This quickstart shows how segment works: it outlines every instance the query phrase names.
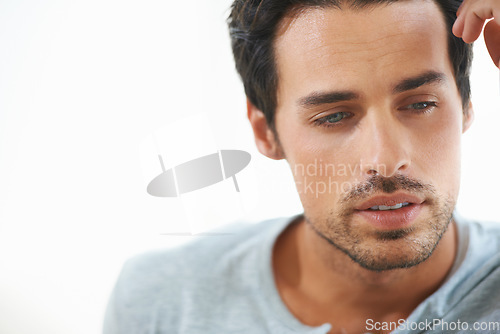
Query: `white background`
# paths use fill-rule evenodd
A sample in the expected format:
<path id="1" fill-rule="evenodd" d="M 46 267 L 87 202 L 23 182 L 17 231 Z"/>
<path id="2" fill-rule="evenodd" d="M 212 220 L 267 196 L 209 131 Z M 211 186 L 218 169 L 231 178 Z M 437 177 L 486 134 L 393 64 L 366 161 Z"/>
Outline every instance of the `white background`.
<path id="1" fill-rule="evenodd" d="M 163 149 L 148 144 L 149 139 L 174 121 L 201 114 L 207 116 L 214 149 L 242 149 L 252 153 L 252 162 L 240 178 L 241 194 L 252 194 L 249 198 L 240 197 L 241 211 L 249 221 L 300 212 L 300 205 L 286 164 L 265 159 L 256 153 L 249 125 L 245 118 L 245 101 L 242 87 L 235 72 L 225 22 L 230 0 L 162 1 L 87 0 L 61 1 L 0 0 L 0 333 L 16 334 L 25 333 L 98 333 L 109 294 L 123 261 L 131 255 L 147 249 L 173 246 L 191 238 L 167 234 L 185 231 L 189 213 L 200 204 L 199 198 L 171 199 L 153 198 L 144 191 L 148 181 L 160 171 L 156 154 Z M 472 79 L 476 117 L 475 124 L 463 138 L 463 179 L 459 211 L 466 216 L 500 221 L 497 195 L 500 182 L 498 177 L 500 132 L 499 73 L 488 58 L 481 38 L 477 44 Z M 187 151 L 197 139 L 184 121 L 184 130 L 176 140 L 181 151 Z M 209 219 L 215 221 L 225 203 L 212 203 L 216 208 Z M 234 191 L 231 180 L 220 185 Z"/>

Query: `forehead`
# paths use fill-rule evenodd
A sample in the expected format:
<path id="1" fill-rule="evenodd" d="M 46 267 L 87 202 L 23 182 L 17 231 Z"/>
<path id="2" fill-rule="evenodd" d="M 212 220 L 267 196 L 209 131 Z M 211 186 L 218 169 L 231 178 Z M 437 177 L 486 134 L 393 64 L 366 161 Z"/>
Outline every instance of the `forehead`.
<path id="1" fill-rule="evenodd" d="M 361 9 L 337 8 L 307 8 L 294 15 L 283 19 L 275 41 L 275 54 L 279 79 L 278 92 L 285 87 L 301 90 L 308 89 L 324 89 L 323 85 L 327 83 L 331 85 L 351 85 L 362 86 L 370 77 L 371 85 L 377 83 L 379 87 L 392 84 L 400 78 L 430 70 L 440 71 L 451 75 L 451 64 L 448 56 L 446 23 L 443 16 L 436 4 L 432 1 L 401 1 L 393 3 L 376 5 Z"/>

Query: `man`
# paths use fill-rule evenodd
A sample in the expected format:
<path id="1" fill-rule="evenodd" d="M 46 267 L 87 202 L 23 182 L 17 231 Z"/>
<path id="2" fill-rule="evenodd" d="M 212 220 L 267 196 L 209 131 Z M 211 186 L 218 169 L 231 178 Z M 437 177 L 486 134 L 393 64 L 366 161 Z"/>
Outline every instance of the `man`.
<path id="1" fill-rule="evenodd" d="M 234 238 L 201 240 L 175 250 L 140 256 L 127 262 L 111 298 L 105 321 L 105 333 L 412 333 L 481 332 L 500 333 L 500 228 L 486 227 L 453 214 L 459 188 L 460 136 L 471 124 L 473 118 L 468 79 L 471 55 L 470 43 L 478 37 L 486 19 L 495 18 L 486 26 L 485 37 L 493 62 L 500 63 L 500 1 L 465 1 L 455 16 L 460 1 L 448 0 L 365 1 L 361 0 L 330 1 L 235 0 L 229 22 L 234 55 L 248 98 L 248 115 L 259 151 L 272 159 L 285 159 L 290 164 L 305 213 L 293 218 L 273 220 L 243 228 Z"/>

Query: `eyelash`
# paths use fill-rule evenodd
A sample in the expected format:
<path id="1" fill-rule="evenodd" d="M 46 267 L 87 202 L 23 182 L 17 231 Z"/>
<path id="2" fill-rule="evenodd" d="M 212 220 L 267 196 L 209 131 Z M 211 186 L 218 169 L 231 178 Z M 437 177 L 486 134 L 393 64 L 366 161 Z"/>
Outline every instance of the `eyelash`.
<path id="1" fill-rule="evenodd" d="M 400 109 L 401 110 L 408 110 L 412 109 L 410 106 L 416 106 L 414 105 L 424 104 L 428 105 L 428 106 L 422 109 L 414 109 L 412 111 L 413 113 L 420 114 L 424 114 L 428 113 L 434 109 L 436 106 L 437 108 L 437 102 L 433 101 L 424 101 L 420 102 L 417 102 L 409 105 L 405 107 Z"/>
<path id="2" fill-rule="evenodd" d="M 334 113 L 333 113 L 318 119 L 314 121 L 315 125 L 327 127 L 335 127 L 340 125 L 344 122 L 341 121 L 352 116 L 352 114 L 347 112 L 336 112 Z M 333 123 L 328 123 L 327 119 L 337 114 L 341 114 L 344 116 L 340 121 Z"/>
<path id="3" fill-rule="evenodd" d="M 330 128 L 342 125 L 344 119 L 352 117 L 352 114 L 348 112 L 336 112 L 318 119 L 314 121 L 315 125 L 320 126 L 326 127 Z M 407 110 L 414 114 L 426 114 L 431 112 L 437 106 L 437 102 L 431 101 L 421 101 L 423 102 L 418 102 L 410 104 L 398 110 Z M 344 117 L 337 122 L 332 123 L 328 123 L 328 118 L 341 113 Z M 414 108 L 410 107 L 418 105 L 423 105 L 423 104 L 427 105 L 422 109 Z"/>

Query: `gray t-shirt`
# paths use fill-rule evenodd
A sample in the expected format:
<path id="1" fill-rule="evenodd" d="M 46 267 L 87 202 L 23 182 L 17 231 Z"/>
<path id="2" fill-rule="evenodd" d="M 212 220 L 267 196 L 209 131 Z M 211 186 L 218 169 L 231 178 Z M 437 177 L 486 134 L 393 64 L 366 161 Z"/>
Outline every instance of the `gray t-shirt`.
<path id="1" fill-rule="evenodd" d="M 325 334 L 332 328 L 329 322 L 317 327 L 304 325 L 290 313 L 280 297 L 274 281 L 271 262 L 272 248 L 277 237 L 296 217 L 269 220 L 256 224 L 238 224 L 239 228 L 229 235 L 202 237 L 178 248 L 144 254 L 128 260 L 125 264 L 110 299 L 104 322 L 104 334 L 143 334 L 181 333 L 185 334 L 208 333 L 270 333 L 275 334 L 296 333 Z M 367 318 L 366 332 L 385 328 L 397 333 L 500 333 L 500 225 L 477 223 L 454 215 L 458 230 L 459 245 L 456 259 L 450 274 L 443 285 L 416 308 L 399 329 L 395 329 L 397 324 L 370 323 Z"/>

